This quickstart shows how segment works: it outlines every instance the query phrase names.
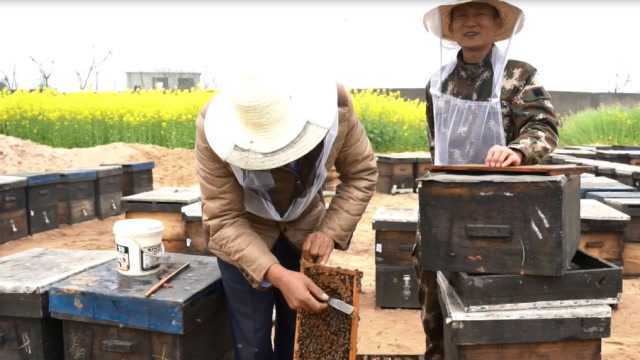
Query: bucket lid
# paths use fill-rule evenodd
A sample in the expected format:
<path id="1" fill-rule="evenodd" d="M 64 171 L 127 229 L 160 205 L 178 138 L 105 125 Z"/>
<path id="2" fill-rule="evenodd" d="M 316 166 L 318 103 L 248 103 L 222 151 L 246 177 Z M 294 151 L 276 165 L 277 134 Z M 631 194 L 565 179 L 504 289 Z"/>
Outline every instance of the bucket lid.
<path id="1" fill-rule="evenodd" d="M 119 235 L 145 235 L 151 233 L 162 232 L 164 231 L 164 227 L 162 222 L 158 220 L 148 219 L 126 219 L 114 222 L 113 230 L 114 234 Z"/>

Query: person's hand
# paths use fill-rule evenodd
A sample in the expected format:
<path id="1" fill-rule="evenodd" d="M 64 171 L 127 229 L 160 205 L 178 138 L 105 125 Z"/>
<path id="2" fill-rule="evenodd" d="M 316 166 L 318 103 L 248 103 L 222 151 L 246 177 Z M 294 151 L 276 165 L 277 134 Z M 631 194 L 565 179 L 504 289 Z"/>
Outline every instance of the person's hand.
<path id="1" fill-rule="evenodd" d="M 485 161 L 485 165 L 489 167 L 500 167 L 517 166 L 521 165 L 523 159 L 522 153 L 505 146 L 495 145 L 488 151 Z"/>
<path id="2" fill-rule="evenodd" d="M 279 264 L 273 264 L 267 271 L 264 278 L 281 291 L 289 307 L 294 310 L 303 310 L 314 313 L 319 312 L 327 308 L 328 295 L 313 282 L 312 280 L 302 273 L 288 270 Z"/>
<path id="3" fill-rule="evenodd" d="M 302 248 L 302 255 L 305 260 L 315 263 L 325 264 L 328 260 L 334 248 L 334 240 L 322 232 L 314 232 L 307 237 L 304 242 Z"/>

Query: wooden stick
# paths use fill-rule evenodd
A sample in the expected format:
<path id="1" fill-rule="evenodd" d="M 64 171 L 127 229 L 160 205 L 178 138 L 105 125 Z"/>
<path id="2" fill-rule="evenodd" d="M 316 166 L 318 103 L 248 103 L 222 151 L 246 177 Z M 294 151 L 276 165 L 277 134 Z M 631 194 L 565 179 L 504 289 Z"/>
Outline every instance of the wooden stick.
<path id="1" fill-rule="evenodd" d="M 145 293 L 145 297 L 149 297 L 159 289 L 166 283 L 185 269 L 191 264 L 187 263 L 186 263 L 180 267 L 176 270 L 168 275 L 164 277 L 155 284 Z"/>

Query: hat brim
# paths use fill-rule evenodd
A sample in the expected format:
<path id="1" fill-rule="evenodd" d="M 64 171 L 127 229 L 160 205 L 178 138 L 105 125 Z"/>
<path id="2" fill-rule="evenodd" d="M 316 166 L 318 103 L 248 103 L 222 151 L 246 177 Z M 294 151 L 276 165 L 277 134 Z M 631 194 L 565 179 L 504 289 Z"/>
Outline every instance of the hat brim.
<path id="1" fill-rule="evenodd" d="M 248 134 L 242 126 L 232 105 L 229 98 L 221 94 L 216 96 L 209 106 L 204 123 L 204 130 L 208 143 L 220 158 L 232 165 L 248 170 L 267 170 L 277 168 L 302 157 L 309 152 L 325 138 L 329 130 L 336 120 L 338 115 L 337 96 L 337 87 L 335 82 L 329 81 L 316 82 L 310 81 L 302 88 L 292 89 L 290 116 L 290 128 L 280 129 L 278 136 L 256 137 L 256 134 Z M 250 136 L 255 146 L 248 146 L 246 140 Z M 256 149 L 270 149 L 265 151 Z"/>
<path id="2" fill-rule="evenodd" d="M 524 25 L 524 13 L 520 8 L 504 1 L 492 0 L 467 0 L 463 1 L 455 1 L 450 4 L 441 5 L 427 12 L 423 17 L 423 24 L 428 31 L 443 39 L 455 42 L 453 35 L 450 30 L 451 10 L 458 6 L 469 3 L 484 3 L 494 7 L 498 12 L 503 23 L 502 28 L 495 34 L 494 41 L 500 41 L 508 39 L 521 31 Z"/>

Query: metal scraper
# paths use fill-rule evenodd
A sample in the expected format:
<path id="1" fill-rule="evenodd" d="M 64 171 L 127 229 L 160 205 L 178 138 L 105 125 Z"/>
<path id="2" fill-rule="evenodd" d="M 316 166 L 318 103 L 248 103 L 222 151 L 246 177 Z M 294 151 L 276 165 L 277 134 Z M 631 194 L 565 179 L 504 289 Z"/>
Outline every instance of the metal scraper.
<path id="1" fill-rule="evenodd" d="M 329 298 L 328 302 L 328 305 L 339 311 L 340 311 L 348 315 L 352 315 L 354 309 L 352 305 L 350 305 L 343 301 L 335 298 Z"/>

